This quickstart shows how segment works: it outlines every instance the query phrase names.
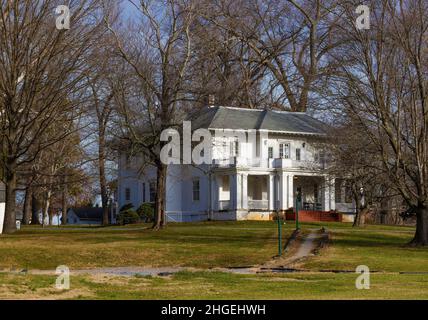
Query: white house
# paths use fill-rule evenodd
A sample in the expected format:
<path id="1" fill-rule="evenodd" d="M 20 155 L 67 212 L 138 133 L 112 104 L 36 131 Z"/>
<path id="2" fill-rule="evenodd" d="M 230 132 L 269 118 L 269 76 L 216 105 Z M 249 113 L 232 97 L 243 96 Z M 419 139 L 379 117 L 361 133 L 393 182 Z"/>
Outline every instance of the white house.
<path id="1" fill-rule="evenodd" d="M 328 149 L 327 136 L 327 125 L 304 113 L 297 113 L 224 107 L 209 107 L 202 110 L 190 119 L 193 130 L 204 128 L 212 132 L 212 163 L 199 165 L 179 164 L 168 165 L 166 196 L 166 213 L 168 220 L 180 222 L 208 220 L 243 220 L 247 219 L 268 220 L 276 210 L 283 211 L 294 207 L 296 192 L 302 193 L 302 205 L 304 209 L 328 211 L 339 209 L 343 212 L 353 212 L 352 203 L 346 203 L 345 189 L 342 181 L 328 175 L 326 167 L 328 165 L 324 150 Z M 145 202 L 154 202 L 156 194 L 156 169 L 147 165 L 141 175 L 142 159 L 137 156 L 129 156 L 124 150 L 119 156 L 118 185 L 118 197 L 119 207 L 131 202 L 136 207 Z M 243 135 L 247 140 L 242 140 Z"/>
<path id="2" fill-rule="evenodd" d="M 5 185 L 0 180 L 0 234 L 2 234 L 3 228 L 4 217 L 5 211 Z"/>

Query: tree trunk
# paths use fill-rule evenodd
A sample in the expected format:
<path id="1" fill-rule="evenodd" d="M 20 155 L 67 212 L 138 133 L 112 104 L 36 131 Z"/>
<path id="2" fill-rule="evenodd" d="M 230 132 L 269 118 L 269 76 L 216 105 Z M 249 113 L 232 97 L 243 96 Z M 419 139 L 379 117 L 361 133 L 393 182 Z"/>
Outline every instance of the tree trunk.
<path id="1" fill-rule="evenodd" d="M 101 129 L 99 133 L 99 169 L 101 196 L 103 212 L 103 225 L 108 225 L 109 223 L 108 197 L 107 192 L 107 184 L 105 172 L 105 144 L 104 133 L 102 129 Z"/>
<path id="2" fill-rule="evenodd" d="M 67 204 L 68 189 L 67 180 L 68 179 L 64 178 L 64 184 L 62 196 L 62 225 L 66 225 L 67 223 L 67 209 L 68 211 Z"/>
<path id="3" fill-rule="evenodd" d="M 5 173 L 5 177 L 4 181 L 6 188 L 6 194 L 5 213 L 3 231 L 3 233 L 8 234 L 12 233 L 16 231 L 16 186 L 17 182 L 16 169 L 16 162 L 9 162 L 6 167 Z"/>
<path id="4" fill-rule="evenodd" d="M 39 219 L 39 215 L 41 207 L 41 204 L 39 200 L 33 190 L 32 195 L 31 207 L 32 215 L 31 224 L 34 225 L 39 225 L 40 223 Z"/>
<path id="5" fill-rule="evenodd" d="M 48 190 L 46 194 L 46 198 L 44 207 L 43 212 L 43 225 L 45 225 L 45 219 L 47 218 L 48 220 L 46 225 L 50 225 L 52 220 L 51 221 L 51 217 L 49 214 L 50 205 L 51 195 L 51 190 Z"/>
<path id="6" fill-rule="evenodd" d="M 353 227 L 358 227 L 363 225 L 364 224 L 364 220 L 362 218 L 363 211 L 361 207 L 361 206 L 360 198 L 357 191 L 353 187 L 353 194 L 354 200 L 356 204 L 356 215 L 354 220 Z"/>
<path id="7" fill-rule="evenodd" d="M 32 189 L 31 187 L 27 187 L 25 195 L 24 206 L 23 211 L 23 215 L 22 224 L 25 225 L 29 225 L 32 215 L 31 209 L 32 203 Z"/>
<path id="8" fill-rule="evenodd" d="M 155 219 L 153 229 L 157 230 L 166 225 L 165 208 L 166 185 L 167 165 L 161 163 L 157 165 L 157 184 L 156 188 L 157 192 L 156 194 L 155 211 Z"/>
<path id="9" fill-rule="evenodd" d="M 416 209 L 417 222 L 415 235 L 412 241 L 411 242 L 412 245 L 419 246 L 427 246 L 428 244 L 428 206 L 426 205 L 419 205 Z"/>

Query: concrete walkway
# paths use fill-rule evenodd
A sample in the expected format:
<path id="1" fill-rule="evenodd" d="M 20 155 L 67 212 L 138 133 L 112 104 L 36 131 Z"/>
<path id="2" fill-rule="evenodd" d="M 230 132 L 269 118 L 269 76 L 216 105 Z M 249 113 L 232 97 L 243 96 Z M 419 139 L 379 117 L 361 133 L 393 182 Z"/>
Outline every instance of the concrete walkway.
<path id="1" fill-rule="evenodd" d="M 295 261 L 313 255 L 312 252 L 314 251 L 318 244 L 321 239 L 321 235 L 316 232 L 312 232 L 308 235 L 307 235 L 302 244 L 298 247 L 297 252 L 288 259 L 293 260 Z"/>

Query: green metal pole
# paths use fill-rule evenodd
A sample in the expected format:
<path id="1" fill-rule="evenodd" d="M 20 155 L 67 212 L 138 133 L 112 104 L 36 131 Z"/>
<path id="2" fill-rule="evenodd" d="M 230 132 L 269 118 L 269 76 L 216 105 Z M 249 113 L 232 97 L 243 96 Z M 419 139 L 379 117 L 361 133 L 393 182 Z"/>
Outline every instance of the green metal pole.
<path id="1" fill-rule="evenodd" d="M 295 218 L 296 222 L 296 230 L 299 230 L 300 229 L 299 222 L 299 198 L 297 195 L 296 200 L 296 218 L 295 216 L 296 220 Z"/>
<path id="2" fill-rule="evenodd" d="M 281 256 L 282 254 L 282 231 L 280 218 L 279 214 L 279 210 L 277 213 L 277 217 L 278 233 L 278 256 Z"/>

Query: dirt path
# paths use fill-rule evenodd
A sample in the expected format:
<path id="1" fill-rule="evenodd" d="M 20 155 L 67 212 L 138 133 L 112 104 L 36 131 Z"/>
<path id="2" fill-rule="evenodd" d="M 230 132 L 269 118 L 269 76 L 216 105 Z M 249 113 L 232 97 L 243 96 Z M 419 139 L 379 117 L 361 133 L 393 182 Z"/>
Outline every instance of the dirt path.
<path id="1" fill-rule="evenodd" d="M 300 260 L 309 256 L 313 255 L 313 253 L 312 253 L 318 245 L 320 240 L 321 240 L 321 234 L 318 232 L 311 232 L 311 233 L 307 235 L 303 242 L 300 245 L 295 253 L 286 260 L 291 261 L 289 262 Z"/>
<path id="2" fill-rule="evenodd" d="M 323 239 L 329 236 L 324 230 L 313 230 L 309 230 L 309 234 L 299 234 L 293 241 L 293 242 L 287 249 L 288 254 L 286 254 L 279 258 L 277 257 L 269 261 L 262 266 L 261 269 L 292 269 L 295 263 L 314 255 L 314 251 L 319 247 Z"/>

